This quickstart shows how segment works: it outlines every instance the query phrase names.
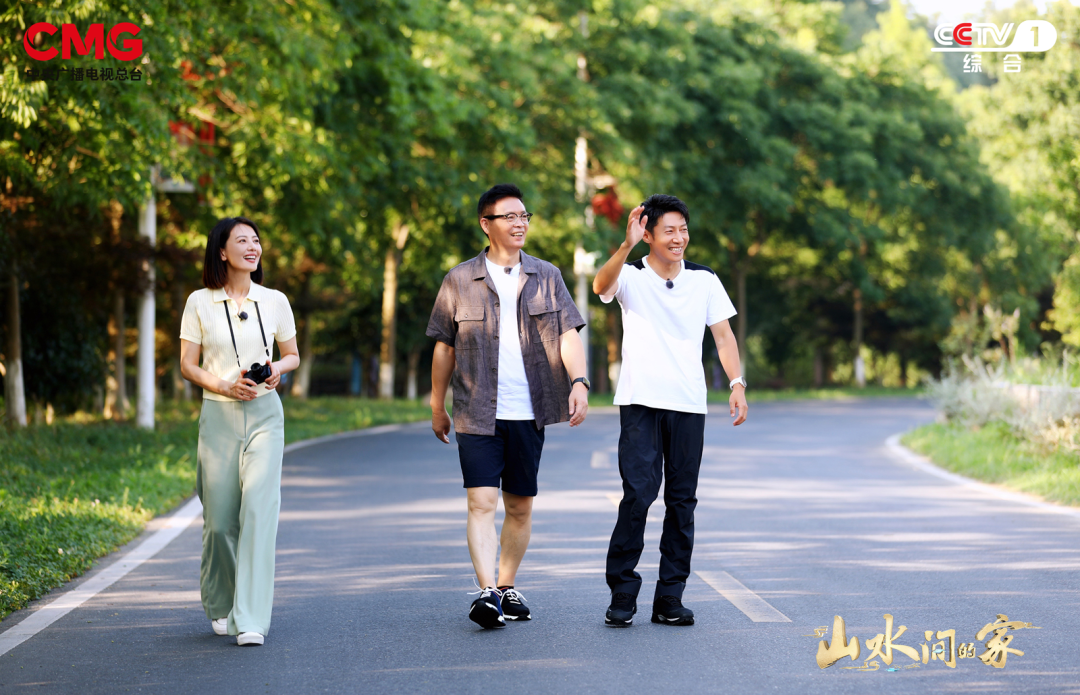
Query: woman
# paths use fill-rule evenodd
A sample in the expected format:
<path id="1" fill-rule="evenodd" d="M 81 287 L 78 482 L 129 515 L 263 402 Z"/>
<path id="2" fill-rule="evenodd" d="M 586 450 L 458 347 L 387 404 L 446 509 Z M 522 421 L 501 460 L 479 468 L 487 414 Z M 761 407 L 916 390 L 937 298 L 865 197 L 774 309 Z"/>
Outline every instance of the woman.
<path id="1" fill-rule="evenodd" d="M 280 502 L 280 481 L 284 441 L 284 413 L 275 389 L 282 375 L 299 367 L 294 320 L 288 300 L 282 293 L 262 287 L 261 247 L 257 225 L 244 217 L 221 219 L 208 236 L 203 273 L 204 288 L 189 295 L 181 325 L 181 369 L 184 377 L 204 390 L 198 441 L 197 492 L 204 507 L 203 547 L 200 576 L 202 602 L 216 635 L 237 635 L 238 645 L 262 645 L 270 625 L 273 595 L 275 546 Z M 282 359 L 273 363 L 269 346 L 276 339 Z"/>

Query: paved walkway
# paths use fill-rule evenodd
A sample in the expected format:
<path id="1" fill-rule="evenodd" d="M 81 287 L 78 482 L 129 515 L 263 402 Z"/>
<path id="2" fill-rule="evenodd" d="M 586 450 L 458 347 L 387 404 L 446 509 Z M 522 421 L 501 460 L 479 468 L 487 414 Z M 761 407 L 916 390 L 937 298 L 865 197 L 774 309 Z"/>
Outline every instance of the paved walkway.
<path id="1" fill-rule="evenodd" d="M 533 536 L 518 583 L 536 618 L 500 631 L 481 631 L 466 618 L 472 579 L 464 537 L 464 497 L 454 448 L 438 443 L 425 424 L 302 448 L 286 456 L 273 627 L 264 647 L 244 649 L 213 635 L 198 603 L 200 528 L 196 521 L 155 557 L 0 659 L 0 693 L 604 693 L 615 692 L 744 693 L 987 692 L 1078 692 L 1080 519 L 1006 501 L 935 477 L 896 460 L 883 445 L 888 436 L 933 418 L 926 404 L 913 400 L 757 404 L 747 425 L 732 429 L 725 411 L 708 418 L 692 579 L 683 599 L 699 616 L 695 627 L 679 628 L 650 624 L 646 605 L 632 629 L 615 631 L 602 625 L 608 595 L 603 578 L 604 556 L 620 490 L 616 457 L 618 415 L 594 412 L 582 428 L 549 427 Z M 1017 631 L 1005 669 L 990 668 L 976 659 L 920 664 L 896 651 L 892 672 L 879 658 L 876 672 L 856 671 L 870 651 L 864 643 L 884 631 L 887 612 L 908 629 L 894 641 L 921 651 L 925 631 L 954 629 L 965 644 L 999 613 L 1043 628 Z M 817 668 L 815 627 L 832 626 L 834 614 L 846 619 L 848 637 L 859 637 L 863 659 Z M 641 567 L 649 594 L 656 572 L 662 506 L 653 508 Z M 4 630 L 21 621 L 33 608 L 6 619 Z"/>

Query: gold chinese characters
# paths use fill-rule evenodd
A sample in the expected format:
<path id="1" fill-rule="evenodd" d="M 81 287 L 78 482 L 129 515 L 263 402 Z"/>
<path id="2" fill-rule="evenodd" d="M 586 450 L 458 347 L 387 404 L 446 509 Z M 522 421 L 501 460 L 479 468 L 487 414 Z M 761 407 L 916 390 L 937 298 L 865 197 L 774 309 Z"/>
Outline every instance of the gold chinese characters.
<path id="1" fill-rule="evenodd" d="M 974 642 L 957 642 L 955 629 L 923 631 L 925 642 L 919 643 L 920 649 L 899 642 L 908 629 L 904 624 L 893 629 L 894 616 L 884 613 L 885 631 L 865 641 L 869 653 L 861 666 L 845 666 L 840 668 L 862 671 L 874 671 L 880 669 L 879 658 L 890 671 L 914 668 L 939 660 L 950 668 L 956 668 L 958 660 L 977 658 L 985 664 L 998 668 L 1004 668 L 1009 654 L 1023 657 L 1024 651 L 1010 647 L 1015 636 L 1009 631 L 1023 629 L 1042 629 L 1021 621 L 1010 621 L 1006 615 L 998 614 L 996 620 L 985 625 L 976 635 L 976 641 L 986 640 L 984 653 L 978 654 Z M 845 621 L 838 614 L 834 618 L 831 642 L 823 638 L 818 644 L 816 659 L 819 668 L 825 669 L 846 656 L 855 662 L 860 658 L 861 650 L 858 637 L 847 638 Z M 907 656 L 913 663 L 902 666 L 892 666 L 896 654 Z M 825 637 L 826 627 L 815 628 L 814 637 Z"/>

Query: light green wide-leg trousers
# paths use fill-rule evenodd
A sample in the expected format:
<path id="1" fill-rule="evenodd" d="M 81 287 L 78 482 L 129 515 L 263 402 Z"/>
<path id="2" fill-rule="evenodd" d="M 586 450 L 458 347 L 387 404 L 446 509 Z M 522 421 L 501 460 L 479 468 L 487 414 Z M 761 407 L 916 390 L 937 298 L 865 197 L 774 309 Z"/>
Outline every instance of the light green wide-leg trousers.
<path id="1" fill-rule="evenodd" d="M 271 619 L 274 585 L 276 537 L 280 505 L 280 484 L 284 443 L 284 419 L 281 402 L 276 392 L 245 402 L 204 400 L 200 420 L 196 491 L 204 507 L 203 544 L 200 578 L 202 603 L 209 619 L 228 617 L 228 633 L 233 636 L 247 631 L 268 635 Z"/>

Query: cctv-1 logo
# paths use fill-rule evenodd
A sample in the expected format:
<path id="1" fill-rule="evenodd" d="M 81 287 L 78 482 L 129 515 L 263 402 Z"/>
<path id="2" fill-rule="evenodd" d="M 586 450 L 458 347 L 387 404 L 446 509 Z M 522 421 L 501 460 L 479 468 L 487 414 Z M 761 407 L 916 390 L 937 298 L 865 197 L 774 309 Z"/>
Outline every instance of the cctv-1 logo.
<path id="1" fill-rule="evenodd" d="M 106 47 L 112 57 L 122 61 L 132 61 L 143 55 L 142 40 L 136 39 L 124 38 L 120 46 L 116 45 L 121 36 L 127 34 L 135 37 L 142 30 L 133 23 L 127 22 L 118 23 L 109 31 L 107 43 L 105 39 L 104 24 L 90 24 L 84 39 L 75 24 L 63 24 L 60 29 L 48 22 L 39 22 L 30 26 L 24 34 L 24 47 L 29 57 L 39 61 L 49 61 L 60 55 L 65 59 L 71 59 L 73 47 L 77 55 L 85 56 L 94 51 L 94 59 L 104 59 Z M 57 31 L 61 31 L 61 49 L 54 47 L 42 50 L 34 47 L 35 40 L 40 33 L 54 35 Z"/>
<path id="2" fill-rule="evenodd" d="M 1007 23 L 1001 26 L 990 23 L 965 23 L 940 25 L 935 29 L 934 36 L 938 46 L 932 48 L 932 52 L 965 52 L 969 53 L 988 52 L 1044 52 L 1053 47 L 1057 40 L 1057 32 L 1053 24 L 1044 20 L 1025 20 L 1018 25 Z M 1003 45 L 1011 39 L 1011 43 Z"/>

